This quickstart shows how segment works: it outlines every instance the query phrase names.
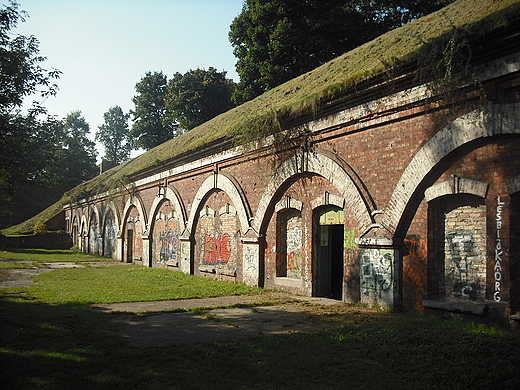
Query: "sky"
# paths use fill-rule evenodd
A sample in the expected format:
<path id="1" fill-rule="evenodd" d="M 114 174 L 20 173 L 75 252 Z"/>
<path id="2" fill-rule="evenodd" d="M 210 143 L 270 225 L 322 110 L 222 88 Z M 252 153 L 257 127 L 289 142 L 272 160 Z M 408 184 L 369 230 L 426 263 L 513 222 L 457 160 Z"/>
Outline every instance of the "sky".
<path id="1" fill-rule="evenodd" d="M 60 89 L 55 97 L 50 97 L 42 104 L 48 109 L 48 114 L 63 118 L 72 111 L 79 110 L 90 126 L 92 141 L 99 126 L 104 123 L 103 115 L 111 107 L 120 106 L 125 113 L 134 108 L 131 98 L 135 96 L 135 85 L 149 71 L 161 71 L 170 78 L 177 72 L 183 74 L 192 69 L 213 67 L 220 71 L 227 71 L 227 77 L 239 82 L 235 69 L 236 59 L 228 39 L 229 27 L 234 18 L 241 12 L 243 0 L 16 0 L 29 15 L 25 23 L 21 23 L 11 32 L 27 36 L 34 35 L 39 41 L 40 55 L 48 58 L 41 66 L 46 69 L 56 68 L 62 72 L 57 84 Z M 102 146 L 98 144 L 98 162 L 104 152 Z M 2 5 L 7 4 L 7 0 L 1 0 Z M 31 96 L 27 104 L 35 98 Z"/>

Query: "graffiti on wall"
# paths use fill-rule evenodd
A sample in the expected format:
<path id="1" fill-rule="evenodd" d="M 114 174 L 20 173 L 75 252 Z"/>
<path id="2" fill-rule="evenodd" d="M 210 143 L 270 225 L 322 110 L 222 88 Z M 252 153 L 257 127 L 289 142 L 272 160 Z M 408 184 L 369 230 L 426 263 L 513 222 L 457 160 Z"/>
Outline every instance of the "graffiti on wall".
<path id="1" fill-rule="evenodd" d="M 445 214 L 445 293 L 447 298 L 473 300 L 484 299 L 485 291 L 486 270 L 485 257 L 480 254 L 485 253 L 485 205 L 473 206 L 468 205 L 459 207 Z"/>
<path id="2" fill-rule="evenodd" d="M 303 255 L 302 251 L 303 243 L 302 217 L 300 211 L 293 209 L 288 209 L 279 213 L 278 234 L 279 255 L 277 257 L 277 276 L 301 279 L 303 268 Z"/>
<path id="3" fill-rule="evenodd" d="M 359 246 L 355 243 L 355 239 L 357 236 L 357 231 L 355 230 L 349 230 L 344 232 L 344 248 L 348 249 L 349 248 L 356 248 Z"/>
<path id="4" fill-rule="evenodd" d="M 181 271 L 185 273 L 189 273 L 191 268 L 190 266 L 191 250 L 190 242 L 185 240 L 183 242 L 181 239 L 180 244 L 180 254 L 181 258 L 180 265 Z"/>
<path id="5" fill-rule="evenodd" d="M 141 261 L 143 256 L 143 241 L 142 237 L 143 233 L 143 225 L 139 219 L 139 215 L 137 215 L 136 220 L 134 224 L 134 231 L 133 242 L 134 246 L 133 251 L 133 257 L 132 261 L 134 260 Z"/>
<path id="6" fill-rule="evenodd" d="M 231 252 L 231 239 L 228 233 L 222 234 L 214 233 L 216 234 L 208 234 L 205 236 L 203 250 L 203 264 L 210 265 L 215 265 L 219 264 L 224 265 L 228 263 L 230 258 Z"/>
<path id="7" fill-rule="evenodd" d="M 291 252 L 287 254 L 287 276 L 290 277 L 297 277 L 297 278 L 301 277 L 302 263 L 303 263 L 302 259 L 302 255 L 299 253 Z"/>
<path id="8" fill-rule="evenodd" d="M 103 244 L 104 246 L 104 250 L 103 255 L 110 257 L 113 255 L 116 244 L 116 238 L 117 238 L 115 221 L 112 212 L 109 212 L 106 218 L 104 236 Z"/>
<path id="9" fill-rule="evenodd" d="M 449 255 L 446 264 L 445 274 L 446 282 L 446 287 L 448 295 L 459 296 L 476 299 L 479 293 L 478 279 L 471 276 L 474 259 L 478 257 L 477 248 L 474 235 L 470 232 L 466 231 L 452 231 L 447 234 L 446 240 L 447 252 Z"/>
<path id="10" fill-rule="evenodd" d="M 179 237 L 179 230 L 172 230 L 171 227 L 168 231 L 164 231 L 159 234 L 160 250 L 160 262 L 177 262 L 177 253 Z"/>
<path id="11" fill-rule="evenodd" d="M 257 266 L 258 250 L 257 246 L 253 247 L 249 245 L 244 245 L 245 249 L 244 254 L 245 265 L 245 269 L 247 273 L 253 273 L 257 271 Z"/>
<path id="12" fill-rule="evenodd" d="M 244 265 L 243 278 L 245 283 L 249 285 L 258 285 L 258 266 L 259 261 L 258 256 L 259 252 L 257 244 L 244 244 L 243 248 L 244 258 Z"/>
<path id="13" fill-rule="evenodd" d="M 367 248 L 360 251 L 360 277 L 361 301 L 369 303 L 376 301 L 381 301 L 391 304 L 393 299 L 393 249 L 381 249 Z"/>
<path id="14" fill-rule="evenodd" d="M 412 290 L 412 294 L 415 299 L 415 307 L 419 310 L 424 310 L 422 303 L 423 297 L 425 293 L 427 279 L 426 270 L 426 239 L 404 239 L 405 242 L 409 249 L 409 253 L 403 260 L 403 279 L 406 285 L 406 287 Z"/>
<path id="15" fill-rule="evenodd" d="M 501 237 L 502 221 L 502 213 L 505 202 L 501 201 L 500 195 L 497 200 L 496 215 L 496 232 L 495 253 L 494 278 L 495 282 L 494 287 L 494 293 L 493 295 L 494 301 L 499 302 L 501 301 L 501 297 L 500 293 L 501 291 L 502 269 L 502 258 L 504 251 L 502 247 Z"/>
<path id="16" fill-rule="evenodd" d="M 301 217 L 297 216 L 289 219 L 287 222 L 286 243 L 286 276 L 292 278 L 301 278 L 302 272 L 302 245 L 303 233 L 301 227 Z"/>
<path id="17" fill-rule="evenodd" d="M 97 222 L 97 220 L 94 215 L 90 225 L 89 234 L 89 253 L 100 254 L 100 245 L 101 247 L 99 232 L 99 226 Z"/>

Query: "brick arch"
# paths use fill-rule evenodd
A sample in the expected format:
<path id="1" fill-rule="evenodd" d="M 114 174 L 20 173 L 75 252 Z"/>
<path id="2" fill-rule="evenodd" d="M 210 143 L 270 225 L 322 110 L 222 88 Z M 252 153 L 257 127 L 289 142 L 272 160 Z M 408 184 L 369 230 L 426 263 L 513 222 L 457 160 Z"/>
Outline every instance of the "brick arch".
<path id="1" fill-rule="evenodd" d="M 100 227 L 103 240 L 102 254 L 105 256 L 107 255 L 106 251 L 108 243 L 107 242 L 107 219 L 110 211 L 114 217 L 114 224 L 116 228 L 116 240 L 113 244 L 111 255 L 120 260 L 122 260 L 116 256 L 118 256 L 118 242 L 117 237 L 121 235 L 121 224 L 120 217 L 117 206 L 113 201 L 109 201 L 103 210 L 102 216 L 102 220 L 100 221 L 101 227 Z"/>
<path id="2" fill-rule="evenodd" d="M 144 207 L 142 201 L 139 196 L 133 194 L 127 201 L 124 210 L 123 215 L 123 219 L 121 225 L 121 231 L 124 231 L 129 211 L 132 206 L 136 207 L 142 219 L 145 232 L 143 233 L 147 233 L 148 229 L 148 221 L 146 212 Z"/>
<path id="3" fill-rule="evenodd" d="M 458 176 L 454 176 L 450 179 L 436 184 L 428 188 L 425 192 L 425 197 L 427 202 L 445 195 L 462 194 L 469 194 L 478 196 L 482 198 L 486 197 L 487 192 L 489 185 L 483 182 L 471 179 L 463 178 L 459 178 Z"/>
<path id="4" fill-rule="evenodd" d="M 366 200 L 361 194 L 354 181 L 344 168 L 336 161 L 328 156 L 320 153 L 313 153 L 305 152 L 301 155 L 292 157 L 283 162 L 276 170 L 267 186 L 261 199 L 254 221 L 253 226 L 256 232 L 262 233 L 266 228 L 268 223 L 267 218 L 267 212 L 269 208 L 275 200 L 276 194 L 284 183 L 296 175 L 304 173 L 314 173 L 319 175 L 328 180 L 331 184 L 335 186 L 345 200 L 345 204 L 349 207 L 361 231 L 367 230 L 372 225 L 373 221 Z"/>
<path id="5" fill-rule="evenodd" d="M 161 261 L 154 257 L 155 244 L 154 243 L 157 239 L 157 233 L 156 217 L 161 208 L 166 201 L 170 201 L 179 217 L 179 229 L 178 233 L 182 234 L 186 228 L 186 210 L 179 191 L 174 187 L 169 187 L 167 184 L 164 188 L 164 194 L 156 196 L 150 210 L 150 221 L 148 231 L 150 242 L 148 249 L 148 265 L 152 267 Z M 177 250 L 176 248 L 171 251 L 177 254 Z M 179 267 L 180 261 L 177 264 Z"/>
<path id="6" fill-rule="evenodd" d="M 520 134 L 520 103 L 499 105 L 487 104 L 481 108 L 468 113 L 458 118 L 439 131 L 429 140 L 423 146 L 415 155 L 404 171 L 393 192 L 381 221 L 381 225 L 395 234 L 410 204 L 413 197 L 424 196 L 416 191 L 431 171 L 449 154 L 462 146 L 478 139 L 504 134 Z"/>
<path id="7" fill-rule="evenodd" d="M 79 234 L 79 229 L 81 218 L 82 213 L 81 213 L 79 208 L 75 208 L 77 209 L 72 209 L 70 221 L 71 224 L 70 229 L 71 231 L 75 223 L 78 228 L 78 232 Z"/>
<path id="8" fill-rule="evenodd" d="M 80 221 L 79 236 L 80 237 L 79 241 L 80 245 L 80 249 L 82 252 L 86 252 L 87 241 L 88 233 L 88 224 L 86 214 L 82 213 Z"/>
<path id="9" fill-rule="evenodd" d="M 98 237 L 91 237 L 92 223 L 93 225 L 94 218 L 96 219 L 98 226 L 98 235 L 100 235 L 102 231 L 101 229 L 102 227 L 100 218 L 100 214 L 98 206 L 95 204 L 93 204 L 90 209 L 88 217 L 88 230 L 87 228 L 88 236 L 88 242 L 87 246 L 88 252 L 90 252 L 93 242 L 93 240 L 100 238 Z"/>
<path id="10" fill-rule="evenodd" d="M 98 206 L 95 204 L 93 204 L 90 209 L 89 214 L 88 222 L 89 224 L 89 229 L 92 222 L 92 216 L 94 213 L 98 221 L 99 224 L 100 222 L 100 214 Z"/>
<path id="11" fill-rule="evenodd" d="M 175 208 L 179 213 L 180 217 L 180 221 L 183 228 L 186 226 L 186 210 L 183 203 L 180 195 L 177 189 L 166 186 L 164 196 L 158 197 L 155 198 L 150 210 L 150 217 L 151 215 L 150 224 L 150 233 L 152 233 L 154 221 L 154 219 L 164 200 L 168 200 L 172 202 Z"/>
<path id="12" fill-rule="evenodd" d="M 119 230 L 119 234 L 121 230 L 121 223 L 120 218 L 117 207 L 114 203 L 113 201 L 109 201 L 103 211 L 102 216 L 100 221 L 102 233 L 103 237 L 104 236 L 106 225 L 106 220 L 109 210 L 111 210 L 114 216 L 115 220 L 115 224 Z"/>
<path id="13" fill-rule="evenodd" d="M 133 206 L 137 209 L 143 228 L 143 233 L 139 236 L 135 235 L 135 239 L 139 238 L 141 242 L 148 239 L 148 221 L 144 206 L 142 201 L 138 195 L 132 195 L 127 201 L 123 213 L 123 217 L 121 225 L 121 246 L 118 248 L 119 252 L 119 256 L 122 261 L 128 261 L 127 256 L 125 253 L 125 248 L 127 239 L 128 238 L 124 236 L 127 234 L 127 230 L 128 218 Z M 143 247 L 142 255 L 146 257 L 148 254 L 146 249 Z M 148 261 L 148 258 L 142 260 Z M 133 259 L 130 259 L 130 262 L 133 262 Z"/>
<path id="14" fill-rule="evenodd" d="M 238 215 L 241 226 L 242 234 L 244 234 L 251 228 L 250 223 L 250 209 L 247 200 L 243 191 L 236 180 L 227 173 L 220 172 L 216 172 L 207 178 L 200 187 L 195 197 L 192 205 L 187 227 L 191 231 L 193 231 L 194 222 L 200 207 L 210 192 L 216 189 L 224 191 L 231 199 Z"/>
<path id="15" fill-rule="evenodd" d="M 70 230 L 72 237 L 73 245 L 77 246 L 79 245 L 80 231 L 80 225 L 81 217 L 80 213 L 76 210 L 75 209 L 72 213 L 70 226 Z"/>
<path id="16" fill-rule="evenodd" d="M 80 233 L 82 236 L 86 234 L 88 228 L 88 224 L 86 215 L 83 212 L 80 219 Z"/>

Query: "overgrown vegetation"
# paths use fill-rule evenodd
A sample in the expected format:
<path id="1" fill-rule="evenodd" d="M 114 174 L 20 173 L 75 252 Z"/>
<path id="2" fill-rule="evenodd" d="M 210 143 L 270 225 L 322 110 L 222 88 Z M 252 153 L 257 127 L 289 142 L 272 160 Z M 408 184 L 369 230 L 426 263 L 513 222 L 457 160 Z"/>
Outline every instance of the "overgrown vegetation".
<path id="1" fill-rule="evenodd" d="M 340 306 L 345 309 L 337 313 L 331 307 L 309 306 L 307 311 L 315 320 L 331 322 L 338 326 L 325 331 L 259 337 L 237 341 L 226 341 L 141 349 L 132 347 L 121 335 L 113 321 L 115 315 L 93 311 L 87 304 L 112 288 L 125 288 L 128 295 L 148 277 L 149 288 L 154 289 L 153 284 L 168 286 L 161 294 L 165 297 L 194 286 L 198 281 L 188 275 L 181 281 L 176 274 L 168 271 L 129 266 L 121 267 L 72 269 L 60 275 L 58 270 L 39 276 L 39 285 L 47 285 L 45 293 L 34 286 L 23 289 L 0 289 L 0 365 L 5 368 L 0 379 L 0 387 L 8 389 L 143 389 L 278 389 L 297 388 L 330 389 L 334 388 L 371 389 L 397 388 L 402 389 L 486 389 L 491 388 L 516 389 L 520 378 L 519 367 L 520 332 L 500 325 L 408 316 L 371 311 L 353 306 Z M 64 256 L 74 259 L 75 253 L 27 251 L 25 256 L 38 256 L 39 261 Z M 73 298 L 76 289 L 83 290 L 88 283 L 93 291 L 86 297 Z M 91 283 L 93 278 L 105 279 L 105 283 Z M 231 284 L 214 282 L 226 288 Z M 110 270 L 117 270 L 118 277 Z M 201 278 L 201 283 L 210 282 Z"/>
<path id="2" fill-rule="evenodd" d="M 279 118 L 291 118 L 314 112 L 317 107 L 360 83 L 405 65 L 430 62 L 434 69 L 444 68 L 444 74 L 454 68 L 449 63 L 449 53 L 454 53 L 455 46 L 445 46 L 451 42 L 455 32 L 466 39 L 473 39 L 468 44 L 478 42 L 494 30 L 517 24 L 520 17 L 520 3 L 516 0 L 484 0 L 476 2 L 471 0 L 461 0 L 443 9 L 383 35 L 309 72 L 265 93 L 257 98 L 220 115 L 180 136 L 158 146 L 128 163 L 115 168 L 75 188 L 62 199 L 61 204 L 78 200 L 105 191 L 121 188 L 121 182 L 125 182 L 135 173 L 150 168 L 219 140 L 235 140 L 235 145 L 243 145 L 276 133 L 283 129 Z M 438 52 L 439 46 L 449 51 L 434 58 L 434 62 L 430 61 L 432 51 Z M 428 71 L 423 76 L 425 82 L 439 75 Z M 7 233 L 19 232 L 24 229 L 16 227 Z M 455 59 L 460 66 L 466 59 Z M 50 210 L 46 210 L 43 215 L 50 215 Z"/>

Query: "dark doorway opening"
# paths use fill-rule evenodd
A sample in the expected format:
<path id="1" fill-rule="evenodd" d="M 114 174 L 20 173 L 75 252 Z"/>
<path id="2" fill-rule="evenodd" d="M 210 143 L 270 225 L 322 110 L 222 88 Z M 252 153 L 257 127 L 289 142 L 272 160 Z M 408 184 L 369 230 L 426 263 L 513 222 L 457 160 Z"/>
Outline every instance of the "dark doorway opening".
<path id="1" fill-rule="evenodd" d="M 317 233 L 315 273 L 315 296 L 328 297 L 333 299 L 342 300 L 343 296 L 344 262 L 344 235 L 343 210 L 339 209 L 327 209 L 318 214 L 317 223 Z"/>
<path id="2" fill-rule="evenodd" d="M 133 230 L 134 229 L 129 229 L 127 232 L 127 253 L 126 262 L 128 263 L 132 263 L 133 259 L 134 238 Z"/>

